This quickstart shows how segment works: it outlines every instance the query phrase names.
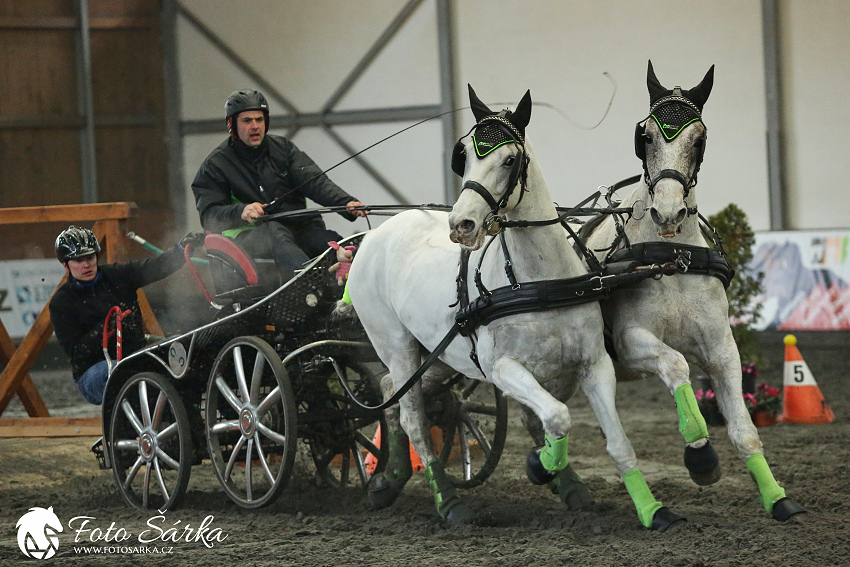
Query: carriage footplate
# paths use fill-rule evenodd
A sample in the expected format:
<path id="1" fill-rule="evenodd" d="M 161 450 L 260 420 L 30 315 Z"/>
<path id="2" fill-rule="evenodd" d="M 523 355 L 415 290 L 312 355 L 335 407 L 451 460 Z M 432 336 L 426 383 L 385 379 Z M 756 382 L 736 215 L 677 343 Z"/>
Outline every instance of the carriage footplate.
<path id="1" fill-rule="evenodd" d="M 105 454 L 103 442 L 103 437 L 101 437 L 91 446 L 91 450 L 94 454 L 97 461 L 98 465 L 101 470 L 105 470 L 111 468 L 108 463 Z"/>

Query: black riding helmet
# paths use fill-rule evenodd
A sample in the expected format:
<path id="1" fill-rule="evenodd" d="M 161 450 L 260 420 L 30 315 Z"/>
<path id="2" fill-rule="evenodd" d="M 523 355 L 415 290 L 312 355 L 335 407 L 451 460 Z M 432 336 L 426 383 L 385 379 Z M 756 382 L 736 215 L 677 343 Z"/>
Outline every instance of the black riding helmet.
<path id="1" fill-rule="evenodd" d="M 256 90 L 252 89 L 243 89 L 230 94 L 225 103 L 225 118 L 229 129 L 233 132 L 231 119 L 243 111 L 258 110 L 264 112 L 265 122 L 265 132 L 267 133 L 269 129 L 269 109 L 268 104 L 263 94 Z"/>
<path id="2" fill-rule="evenodd" d="M 61 232 L 57 237 L 55 243 L 55 249 L 57 257 L 60 262 L 64 263 L 71 259 L 75 259 L 92 254 L 100 253 L 101 249 L 100 245 L 96 237 L 92 231 L 88 229 L 73 226 L 69 226 L 69 228 Z"/>

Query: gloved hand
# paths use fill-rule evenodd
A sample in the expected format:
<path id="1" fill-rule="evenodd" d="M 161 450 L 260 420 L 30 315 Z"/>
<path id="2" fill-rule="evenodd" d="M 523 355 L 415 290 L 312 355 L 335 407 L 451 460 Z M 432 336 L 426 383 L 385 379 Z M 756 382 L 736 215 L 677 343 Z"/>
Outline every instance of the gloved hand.
<path id="1" fill-rule="evenodd" d="M 187 243 L 192 249 L 196 249 L 204 245 L 205 234 L 201 232 L 191 232 L 183 236 L 178 243 L 179 250 L 184 250 Z"/>

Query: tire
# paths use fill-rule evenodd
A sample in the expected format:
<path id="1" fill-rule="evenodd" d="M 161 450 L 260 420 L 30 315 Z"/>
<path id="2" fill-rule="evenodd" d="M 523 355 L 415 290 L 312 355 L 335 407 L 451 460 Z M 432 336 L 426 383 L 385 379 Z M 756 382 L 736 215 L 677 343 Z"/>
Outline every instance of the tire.
<path id="1" fill-rule="evenodd" d="M 250 509 L 259 508 L 270 504 L 278 498 L 288 482 L 295 459 L 297 439 L 297 415 L 292 388 L 287 374 L 277 354 L 269 344 L 257 337 L 247 336 L 233 339 L 224 346 L 215 360 L 207 385 L 205 409 L 205 429 L 209 454 L 216 475 L 227 496 L 241 507 Z"/>
<path id="2" fill-rule="evenodd" d="M 109 426 L 109 455 L 119 492 L 129 505 L 142 510 L 173 510 L 178 506 L 186 491 L 190 476 L 193 454 L 189 419 L 185 406 L 173 384 L 162 375 L 150 371 L 133 375 L 122 387 L 116 399 Z"/>

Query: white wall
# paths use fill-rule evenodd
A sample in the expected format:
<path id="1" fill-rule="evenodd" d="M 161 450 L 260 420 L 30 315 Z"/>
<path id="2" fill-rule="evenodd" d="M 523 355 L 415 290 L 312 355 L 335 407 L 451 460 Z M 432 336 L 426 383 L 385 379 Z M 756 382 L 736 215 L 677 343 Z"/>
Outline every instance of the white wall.
<path id="1" fill-rule="evenodd" d="M 716 65 L 714 89 L 703 113 L 710 137 L 697 191 L 701 211 L 708 216 L 732 202 L 745 209 L 755 230 L 769 229 L 761 11 L 759 0 L 646 0 L 568 1 L 462 0 L 451 2 L 456 29 L 457 101 L 467 106 L 466 84 L 470 82 L 485 102 L 514 104 L 528 88 L 534 100 L 557 108 L 535 107 L 528 131 L 554 198 L 562 205 L 575 204 L 598 188 L 640 172 L 640 164 L 633 152 L 633 125 L 647 114 L 646 63 L 651 58 L 660 81 L 667 87 L 697 85 L 712 64 Z M 305 0 L 234 2 L 227 0 L 183 0 L 183 5 L 199 17 L 303 112 L 317 112 L 405 4 L 405 0 Z M 849 3 L 839 0 L 820 0 L 812 11 L 810 2 L 787 0 L 782 4 L 785 67 L 782 77 L 788 87 L 789 171 L 794 228 L 849 226 L 848 208 L 831 203 L 827 212 L 821 204 L 838 192 L 849 165 L 838 156 L 844 146 L 839 125 L 848 126 L 847 93 L 850 88 L 847 30 Z M 439 103 L 435 2 L 426 0 L 336 109 L 372 108 Z M 442 168 L 449 167 L 437 120 L 405 132 L 363 155 L 415 203 L 443 201 Z M 231 90 L 253 85 L 181 18 L 179 24 L 179 55 L 184 119 L 222 118 L 224 100 Z M 364 202 L 377 204 L 393 202 L 353 161 L 330 172 L 331 178 Z M 347 156 L 319 129 L 303 129 L 292 139 L 323 167 L 329 167 Z M 221 136 L 187 136 L 185 146 L 186 191 L 202 158 L 225 136 L 223 121 Z M 362 148 L 408 125 L 397 123 L 337 129 L 354 148 Z M 609 114 L 598 128 L 589 131 L 570 124 L 593 125 L 603 116 L 613 88 L 605 71 L 618 85 Z M 459 113 L 460 135 L 474 123 L 470 111 Z M 329 224 L 348 235 L 354 228 L 340 219 Z M 198 226 L 190 193 L 189 218 Z M 272 126 L 282 110 L 272 103 Z"/>

